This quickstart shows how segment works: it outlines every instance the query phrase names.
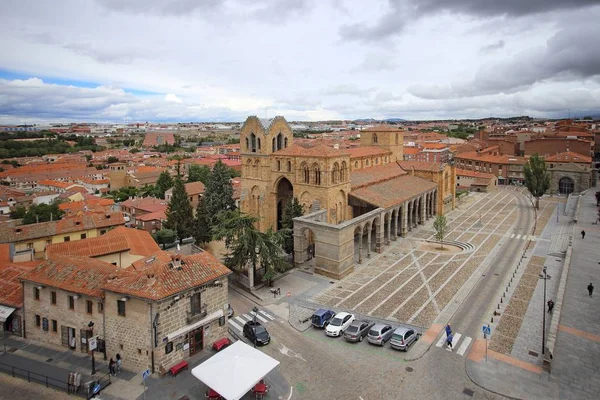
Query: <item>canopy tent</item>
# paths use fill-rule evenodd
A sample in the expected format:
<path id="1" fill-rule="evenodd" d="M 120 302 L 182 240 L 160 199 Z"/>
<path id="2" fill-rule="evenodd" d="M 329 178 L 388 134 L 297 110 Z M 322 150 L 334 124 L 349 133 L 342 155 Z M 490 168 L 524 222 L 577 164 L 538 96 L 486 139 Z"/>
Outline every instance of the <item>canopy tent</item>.
<path id="1" fill-rule="evenodd" d="M 228 400 L 239 400 L 247 393 L 262 379 L 280 363 L 278 361 L 246 344 L 241 341 L 236 341 L 235 343 L 213 356 L 203 363 L 192 369 L 192 374 L 202 382 Z"/>
<path id="2" fill-rule="evenodd" d="M 0 323 L 4 323 L 8 318 L 15 310 L 15 308 L 6 306 L 0 305 Z"/>

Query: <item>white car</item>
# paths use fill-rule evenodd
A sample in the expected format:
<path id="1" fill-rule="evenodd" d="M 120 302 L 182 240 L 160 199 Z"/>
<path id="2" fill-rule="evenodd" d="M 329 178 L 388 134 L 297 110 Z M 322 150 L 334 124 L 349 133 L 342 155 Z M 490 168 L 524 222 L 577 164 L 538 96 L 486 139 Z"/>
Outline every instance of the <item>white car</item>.
<path id="1" fill-rule="evenodd" d="M 344 332 L 352 323 L 355 319 L 355 315 L 345 312 L 340 312 L 331 320 L 325 329 L 325 333 L 327 336 L 336 337 L 341 336 Z"/>

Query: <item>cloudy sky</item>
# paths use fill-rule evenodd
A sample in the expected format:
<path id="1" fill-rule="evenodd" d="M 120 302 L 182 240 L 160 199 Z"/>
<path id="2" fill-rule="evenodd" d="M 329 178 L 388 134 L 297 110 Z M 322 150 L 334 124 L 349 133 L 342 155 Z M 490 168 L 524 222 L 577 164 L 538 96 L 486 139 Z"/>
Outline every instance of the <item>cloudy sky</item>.
<path id="1" fill-rule="evenodd" d="M 172 0 L 1 0 L 0 5 L 0 124 L 60 121 L 242 121 L 248 115 L 283 115 L 290 120 L 377 118 L 434 119 L 522 115 L 560 117 L 600 114 L 600 0 Z"/>

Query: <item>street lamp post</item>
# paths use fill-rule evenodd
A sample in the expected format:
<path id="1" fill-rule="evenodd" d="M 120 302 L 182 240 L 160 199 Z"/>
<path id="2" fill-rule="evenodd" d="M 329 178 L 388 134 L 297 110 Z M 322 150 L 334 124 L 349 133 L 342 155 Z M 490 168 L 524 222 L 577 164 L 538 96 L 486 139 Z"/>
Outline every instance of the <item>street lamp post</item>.
<path id="1" fill-rule="evenodd" d="M 91 375 L 94 375 L 96 372 L 95 365 L 94 348 L 91 349 L 91 354 L 92 370 Z M 93 329 L 94 325 L 93 321 L 90 321 L 88 325 L 91 331 L 91 335 L 90 338 L 93 337 Z M 88 340 L 88 347 L 89 345 L 89 338 Z"/>
<path id="2" fill-rule="evenodd" d="M 539 278 L 544 280 L 543 304 L 543 319 L 542 340 L 542 354 L 545 354 L 545 340 L 546 318 L 546 308 L 545 310 L 546 304 L 546 281 L 551 278 L 551 276 L 547 274 L 547 269 L 544 265 L 543 269 L 543 273 L 539 275 L 541 276 Z"/>
<path id="3" fill-rule="evenodd" d="M 255 349 L 256 347 L 256 321 L 258 309 L 255 305 L 253 308 L 254 316 L 254 327 L 253 325 L 254 333 L 254 337 L 253 344 Z"/>

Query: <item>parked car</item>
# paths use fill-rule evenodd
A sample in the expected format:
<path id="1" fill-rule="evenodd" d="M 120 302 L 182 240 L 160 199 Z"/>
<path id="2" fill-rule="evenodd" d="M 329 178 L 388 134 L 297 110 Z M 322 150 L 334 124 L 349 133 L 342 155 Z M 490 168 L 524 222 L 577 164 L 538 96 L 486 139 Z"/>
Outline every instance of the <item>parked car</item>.
<path id="1" fill-rule="evenodd" d="M 370 328 L 374 326 L 374 323 L 370 321 L 360 320 L 355 320 L 346 330 L 343 335 L 346 340 L 350 342 L 362 342 L 364 338 L 369 332 Z"/>
<path id="2" fill-rule="evenodd" d="M 330 320 L 329 324 L 325 327 L 325 333 L 327 336 L 336 337 L 341 336 L 354 320 L 355 319 L 354 315 L 346 312 L 341 312 L 336 314 L 334 318 Z"/>
<path id="3" fill-rule="evenodd" d="M 248 338 L 252 343 L 256 343 L 258 345 L 267 345 L 270 341 L 270 336 L 268 332 L 259 322 L 250 321 L 245 324 L 243 328 L 243 332 L 244 336 Z"/>
<path id="4" fill-rule="evenodd" d="M 313 314 L 311 318 L 312 326 L 318 328 L 325 328 L 330 321 L 335 315 L 335 311 L 324 309 L 319 309 Z"/>
<path id="5" fill-rule="evenodd" d="M 389 340 L 393 333 L 394 329 L 390 325 L 384 324 L 375 324 L 369 331 L 367 338 L 369 343 L 376 344 L 384 347 L 386 341 Z"/>
<path id="6" fill-rule="evenodd" d="M 390 346 L 394 349 L 405 351 L 407 351 L 410 345 L 418 339 L 417 333 L 413 329 L 402 327 L 398 327 L 393 333 L 390 342 Z"/>

